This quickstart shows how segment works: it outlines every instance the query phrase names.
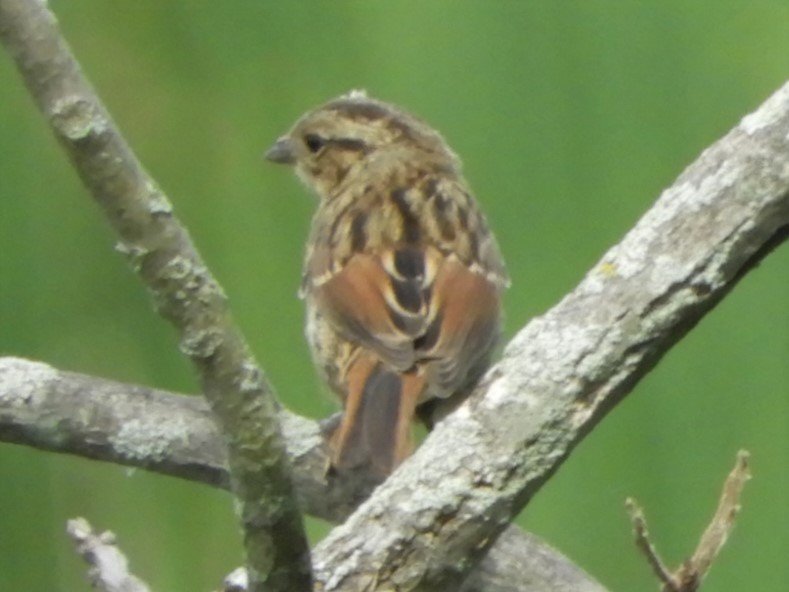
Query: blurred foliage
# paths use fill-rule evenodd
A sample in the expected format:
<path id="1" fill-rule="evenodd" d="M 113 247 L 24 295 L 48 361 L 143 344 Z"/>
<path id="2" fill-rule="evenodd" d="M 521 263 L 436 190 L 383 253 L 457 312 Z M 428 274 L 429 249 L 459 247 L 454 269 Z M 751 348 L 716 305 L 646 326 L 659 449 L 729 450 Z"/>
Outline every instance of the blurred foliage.
<path id="1" fill-rule="evenodd" d="M 318 418 L 334 408 L 315 379 L 301 335 L 302 305 L 296 298 L 302 246 L 313 203 L 286 170 L 261 164 L 261 152 L 305 110 L 351 88 L 363 87 L 422 116 L 442 131 L 457 152 L 498 236 L 514 281 L 506 300 L 508 336 L 561 298 L 694 158 L 789 78 L 789 4 L 784 0 L 698 2 L 528 2 L 508 1 L 293 2 L 239 1 L 233 3 L 137 0 L 52 0 L 51 5 L 83 67 L 150 172 L 159 180 L 231 298 L 233 310 L 286 406 Z M 733 536 L 714 567 L 705 591 L 787 590 L 789 459 L 789 249 L 783 247 L 754 272 L 667 357 L 583 444 L 531 504 L 519 523 L 547 538 L 613 590 L 656 590 L 652 575 L 632 544 L 622 501 L 631 494 L 644 504 L 655 537 L 670 564 L 689 554 L 717 501 L 720 486 L 740 446 L 752 451 L 754 479 L 745 490 L 743 511 Z M 113 248 L 113 237 L 36 113 L 8 58 L 2 56 L 0 74 L 0 355 L 26 356 L 63 368 L 193 393 L 196 383 L 175 346 L 173 332 L 153 314 L 146 293 Z M 0 590 L 88 590 L 83 568 L 64 536 L 64 521 L 77 514 L 116 532 L 137 573 L 159 590 L 210 590 L 241 558 L 230 496 L 169 478 L 3 444 L 0 458 Z M 310 521 L 316 540 L 326 527 Z"/>

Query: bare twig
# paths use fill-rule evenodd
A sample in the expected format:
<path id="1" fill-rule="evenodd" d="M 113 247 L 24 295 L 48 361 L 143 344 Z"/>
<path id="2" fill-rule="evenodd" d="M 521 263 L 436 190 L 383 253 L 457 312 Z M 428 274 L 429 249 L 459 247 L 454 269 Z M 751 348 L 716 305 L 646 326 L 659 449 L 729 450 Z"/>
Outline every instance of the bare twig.
<path id="1" fill-rule="evenodd" d="M 749 461 L 750 457 L 748 451 L 742 450 L 738 452 L 736 463 L 725 482 L 717 510 L 709 525 L 701 537 L 699 543 L 688 564 L 691 569 L 698 574 L 698 579 L 701 580 L 708 571 L 713 561 L 725 543 L 734 525 L 735 520 L 740 508 L 740 498 L 746 481 L 750 479 Z"/>
<path id="2" fill-rule="evenodd" d="M 672 590 L 676 590 L 677 583 L 674 575 L 664 564 L 651 540 L 643 510 L 633 498 L 628 498 L 625 503 L 633 528 L 636 546 L 641 550 L 659 581 Z"/>
<path id="3" fill-rule="evenodd" d="M 81 72 L 44 1 L 0 0 L 0 37 L 14 61 L 36 103 L 85 184 L 120 239 L 118 250 L 125 254 L 155 300 L 158 311 L 179 329 L 181 351 L 190 358 L 199 376 L 203 391 L 227 441 L 233 489 L 238 499 L 253 590 L 279 590 L 308 590 L 311 581 L 309 552 L 301 518 L 293 494 L 284 446 L 277 421 L 277 405 L 272 391 L 227 310 L 226 297 L 205 266 L 185 230 L 174 215 L 170 203 L 136 158 Z"/>
<path id="4" fill-rule="evenodd" d="M 108 531 L 101 533 L 94 533 L 90 524 L 83 518 L 78 518 L 67 521 L 67 533 L 74 542 L 78 553 L 90 567 L 88 573 L 93 588 L 101 592 L 149 592 L 148 586 L 141 580 L 129 572 L 127 559 L 117 546 L 114 534 Z"/>
<path id="5" fill-rule="evenodd" d="M 740 498 L 745 483 L 750 477 L 748 465 L 749 455 L 747 451 L 739 451 L 735 466 L 727 477 L 717 509 L 710 523 L 700 538 L 699 544 L 691 557 L 685 561 L 674 571 L 669 570 L 663 563 L 650 539 L 643 511 L 631 497 L 625 503 L 632 522 L 637 547 L 643 552 L 654 572 L 662 584 L 662 592 L 696 592 L 709 571 L 715 558 L 725 543 L 733 527 L 736 516 L 740 508 Z"/>

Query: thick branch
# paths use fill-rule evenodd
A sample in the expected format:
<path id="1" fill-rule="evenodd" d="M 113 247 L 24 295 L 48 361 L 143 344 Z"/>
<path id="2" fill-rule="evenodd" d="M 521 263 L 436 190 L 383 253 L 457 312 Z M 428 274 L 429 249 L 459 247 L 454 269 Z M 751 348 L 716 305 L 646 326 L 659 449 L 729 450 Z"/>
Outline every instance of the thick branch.
<path id="1" fill-rule="evenodd" d="M 221 487 L 227 487 L 226 452 L 203 399 L 61 371 L 42 363 L 16 358 L 0 358 L 0 440 L 131 466 Z M 603 588 L 551 547 L 534 536 L 511 527 L 464 584 L 463 592 L 604 592 Z M 300 502 L 305 511 L 333 522 L 342 521 L 369 493 L 369 489 L 356 480 L 327 479 L 325 470 L 327 459 L 317 424 L 281 409 L 280 418 Z"/>
<path id="2" fill-rule="evenodd" d="M 59 370 L 43 363 L 16 358 L 0 358 L 0 441 L 15 443 L 143 469 L 229 490 L 226 448 L 203 398 L 177 394 Z M 281 409 L 279 415 L 300 502 L 307 512 L 333 522 L 342 521 L 369 492 L 369 488 L 360 487 L 358 482 L 326 478 L 327 459 L 318 424 Z"/>
<path id="3" fill-rule="evenodd" d="M 406 462 L 344 525 L 335 529 L 315 551 L 316 578 L 324 590 L 394 589 L 409 590 L 452 589 L 576 445 L 669 349 L 789 232 L 789 85 L 700 157 L 658 201 L 621 244 L 611 250 L 575 290 L 550 312 L 529 324 L 509 345 L 502 360 L 487 376 L 477 393 L 455 413 L 439 424 L 415 457 Z M 229 326 L 221 292 L 207 274 L 182 229 L 175 224 L 168 204 L 116 137 L 108 117 L 85 86 L 59 40 L 48 37 L 52 29 L 48 14 L 42 28 L 21 34 L 22 28 L 5 14 L 0 19 L 0 30 L 42 109 L 123 240 L 122 247 L 154 293 L 163 313 L 182 327 L 181 344 L 200 370 L 206 394 L 225 428 L 241 412 L 273 411 L 274 403 L 259 372 L 254 369 L 238 333 Z M 261 442 L 274 442 L 274 467 L 284 464 L 275 421 L 249 431 L 229 432 L 233 475 L 246 475 L 238 468 L 260 467 Z M 264 479 L 240 480 L 237 490 L 248 508 L 255 508 L 252 494 L 269 495 Z M 39 10 L 39 3 L 0 0 L 1 10 Z M 279 550 L 303 549 L 292 540 L 279 538 Z M 277 479 L 271 482 L 277 495 L 286 489 Z M 50 66 L 54 54 L 60 55 L 57 69 Z"/>
<path id="4" fill-rule="evenodd" d="M 752 267 L 789 234 L 789 83 L 724 138 L 705 151 L 659 199 L 621 243 L 610 250 L 573 292 L 545 315 L 530 322 L 507 347 L 502 360 L 487 375 L 474 395 L 435 429 L 415 455 L 404 463 L 344 524 L 334 530 L 312 553 L 316 578 L 327 590 L 450 590 L 590 430 Z"/>
<path id="5" fill-rule="evenodd" d="M 26 0 L 0 0 L 0 37 L 13 58 L 33 98 L 85 184 L 120 238 L 118 249 L 125 254 L 153 297 L 158 311 L 178 328 L 181 351 L 190 358 L 201 380 L 202 388 L 228 444 L 229 460 L 234 492 L 239 500 L 252 590 L 260 590 L 265 579 L 267 590 L 305 590 L 311 582 L 308 548 L 301 518 L 295 503 L 283 443 L 277 420 L 277 405 L 272 391 L 228 313 L 225 295 L 205 266 L 188 235 L 173 214 L 170 203 L 137 160 L 86 80 L 57 29 L 56 21 L 43 2 Z"/>

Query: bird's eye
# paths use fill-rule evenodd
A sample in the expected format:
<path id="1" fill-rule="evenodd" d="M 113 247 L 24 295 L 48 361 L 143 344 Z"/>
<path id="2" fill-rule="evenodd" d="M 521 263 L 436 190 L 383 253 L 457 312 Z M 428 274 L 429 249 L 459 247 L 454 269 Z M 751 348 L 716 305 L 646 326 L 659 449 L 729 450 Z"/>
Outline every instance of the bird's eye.
<path id="1" fill-rule="evenodd" d="M 326 140 L 322 137 L 316 134 L 306 134 L 303 139 L 306 146 L 311 153 L 315 154 L 321 150 L 326 144 Z"/>

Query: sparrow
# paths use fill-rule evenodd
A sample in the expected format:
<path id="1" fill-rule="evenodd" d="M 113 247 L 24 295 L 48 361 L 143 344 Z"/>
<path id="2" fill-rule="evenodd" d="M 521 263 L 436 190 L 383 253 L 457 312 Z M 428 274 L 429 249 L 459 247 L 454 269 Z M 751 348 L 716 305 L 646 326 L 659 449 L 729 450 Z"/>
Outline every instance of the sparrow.
<path id="1" fill-rule="evenodd" d="M 398 107 L 369 97 L 364 91 L 351 91 L 303 115 L 264 155 L 271 162 L 290 165 L 318 199 L 306 246 L 300 295 L 306 307 L 305 333 L 317 371 L 343 402 L 343 412 L 327 433 L 330 466 L 338 472 L 363 469 L 383 479 L 412 452 L 411 423 L 416 414 L 430 426 L 433 404 L 466 396 L 487 368 L 501 328 L 501 293 L 510 284 L 497 243 L 461 172 L 461 162 L 436 130 Z"/>

